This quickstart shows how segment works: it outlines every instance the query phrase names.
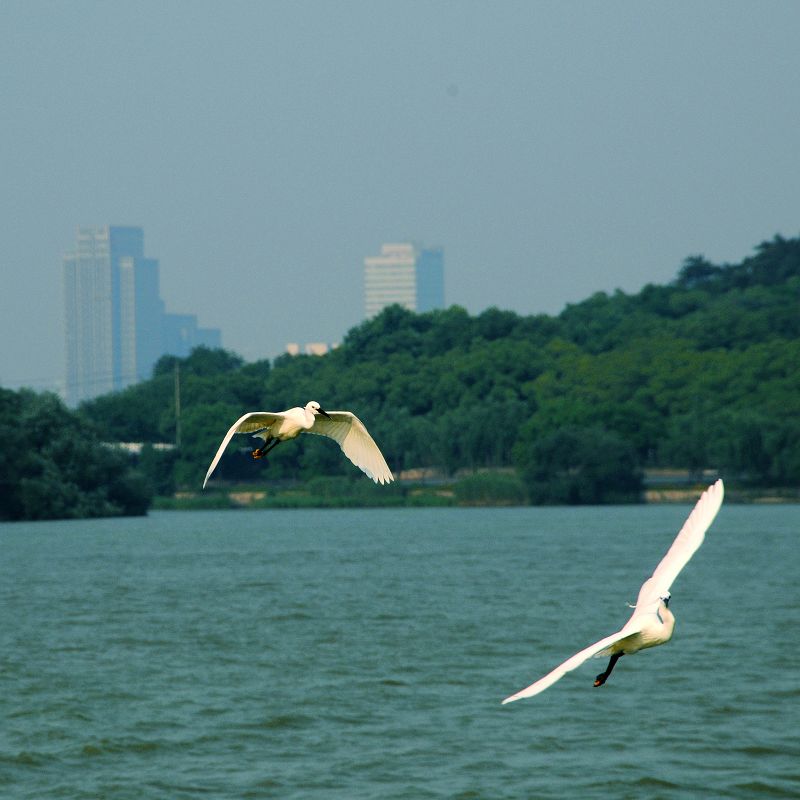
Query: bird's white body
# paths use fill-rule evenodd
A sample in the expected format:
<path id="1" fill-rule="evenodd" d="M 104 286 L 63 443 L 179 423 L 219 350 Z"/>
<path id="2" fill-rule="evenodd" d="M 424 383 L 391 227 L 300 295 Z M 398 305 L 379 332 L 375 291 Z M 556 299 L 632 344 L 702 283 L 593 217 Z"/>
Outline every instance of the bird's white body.
<path id="1" fill-rule="evenodd" d="M 311 401 L 304 407 L 294 407 L 282 412 L 248 412 L 238 419 L 227 432 L 209 467 L 203 484 L 204 488 L 229 443 L 235 434 L 251 434 L 273 444 L 295 438 L 304 432 L 328 437 L 334 439 L 348 458 L 376 483 L 384 484 L 393 481 L 393 476 L 381 452 L 363 424 L 355 415 L 348 411 L 324 412 L 316 401 Z"/>
<path id="2" fill-rule="evenodd" d="M 601 650 L 595 655 L 602 656 L 620 654 L 632 654 L 641 650 L 663 644 L 672 638 L 676 619 L 663 600 L 660 600 L 657 612 L 652 612 L 634 613 L 627 624 L 619 633 L 624 633 L 628 628 L 634 631 Z"/>
<path id="3" fill-rule="evenodd" d="M 315 414 L 308 408 L 294 407 L 285 411 L 268 427 L 263 430 L 252 434 L 265 440 L 269 437 L 284 441 L 295 438 L 302 432 L 310 430 L 315 422 Z"/>
<path id="4" fill-rule="evenodd" d="M 668 607 L 671 584 L 702 543 L 706 532 L 720 508 L 724 494 L 723 480 L 719 480 L 703 493 L 672 545 L 651 576 L 641 587 L 633 613 L 623 628 L 582 650 L 528 687 L 505 699 L 503 704 L 538 694 L 593 656 L 617 656 L 630 654 L 665 643 L 671 639 L 676 619 Z"/>

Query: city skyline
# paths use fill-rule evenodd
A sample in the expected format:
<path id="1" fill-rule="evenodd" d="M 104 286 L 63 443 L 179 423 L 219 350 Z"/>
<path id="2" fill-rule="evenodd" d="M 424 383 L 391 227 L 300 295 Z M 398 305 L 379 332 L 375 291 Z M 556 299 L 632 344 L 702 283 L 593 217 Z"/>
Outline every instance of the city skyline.
<path id="1" fill-rule="evenodd" d="M 65 253 L 63 261 L 64 311 L 64 375 L 61 393 L 68 405 L 73 406 L 84 400 L 124 388 L 151 376 L 152 368 L 162 355 L 186 356 L 197 345 L 221 347 L 221 332 L 217 329 L 199 328 L 196 315 L 168 313 L 160 296 L 159 261 L 144 256 L 144 230 L 135 226 L 78 226 L 75 248 Z"/>
<path id="2" fill-rule="evenodd" d="M 800 3 L 641 3 L 619 0 L 598 4 L 538 2 L 386 3 L 346 0 L 336 3 L 214 2 L 49 3 L 9 0 L 0 7 L 0 70 L 5 77 L 0 147 L 3 179 L 0 189 L 0 384 L 52 389 L 62 376 L 63 302 L 58 266 L 78 223 L 128 221 L 146 230 L 148 247 L 163 263 L 160 291 L 169 308 L 191 309 L 205 324 L 225 330 L 225 346 L 248 361 L 279 356 L 287 342 L 339 342 L 363 314 L 363 259 L 385 242 L 414 240 L 442 245 L 447 257 L 447 301 L 475 314 L 492 305 L 524 314 L 555 313 L 600 291 L 638 292 L 645 284 L 671 282 L 688 256 L 701 255 L 716 264 L 740 262 L 762 241 L 800 233 L 800 160 L 797 156 Z"/>

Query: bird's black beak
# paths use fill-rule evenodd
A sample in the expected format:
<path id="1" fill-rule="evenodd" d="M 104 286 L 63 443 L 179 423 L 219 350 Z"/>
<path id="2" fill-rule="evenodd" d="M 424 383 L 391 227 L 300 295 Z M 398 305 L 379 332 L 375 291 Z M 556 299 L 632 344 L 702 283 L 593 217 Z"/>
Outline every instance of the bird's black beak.
<path id="1" fill-rule="evenodd" d="M 671 598 L 668 596 L 663 598 L 662 598 L 664 603 L 666 607 L 669 607 L 669 603 Z"/>
<path id="2" fill-rule="evenodd" d="M 320 408 L 317 409 L 319 413 L 325 417 L 330 420 L 330 417 L 326 411 L 320 407 Z"/>

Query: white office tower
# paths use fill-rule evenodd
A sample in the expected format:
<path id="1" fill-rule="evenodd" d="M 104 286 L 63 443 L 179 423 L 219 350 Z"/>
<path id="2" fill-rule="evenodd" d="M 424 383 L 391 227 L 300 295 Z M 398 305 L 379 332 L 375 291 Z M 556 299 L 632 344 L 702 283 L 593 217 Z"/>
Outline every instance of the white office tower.
<path id="1" fill-rule="evenodd" d="M 443 248 L 419 248 L 411 243 L 383 244 L 380 255 L 364 258 L 365 313 L 367 318 L 374 316 L 387 306 L 397 304 L 411 311 L 422 312 L 444 307 L 443 274 Z"/>

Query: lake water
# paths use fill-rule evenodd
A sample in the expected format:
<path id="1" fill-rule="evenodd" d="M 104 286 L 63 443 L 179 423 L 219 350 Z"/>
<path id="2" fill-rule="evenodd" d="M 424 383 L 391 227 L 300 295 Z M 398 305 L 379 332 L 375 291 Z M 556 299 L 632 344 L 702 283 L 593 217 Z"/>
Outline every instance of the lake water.
<path id="1" fill-rule="evenodd" d="M 577 650 L 618 628 L 631 612 L 625 606 L 661 558 L 691 508 L 687 506 L 572 508 L 164 512 L 137 519 L 0 525 L 0 797 L 7 798 L 381 798 L 768 798 L 800 796 L 800 556 L 800 506 L 725 506 L 697 554 L 673 585 L 674 637 L 668 645 L 622 659 L 604 688 L 591 687 L 607 660 L 591 660 L 537 697 L 501 707 L 502 698 L 524 687 Z"/>

